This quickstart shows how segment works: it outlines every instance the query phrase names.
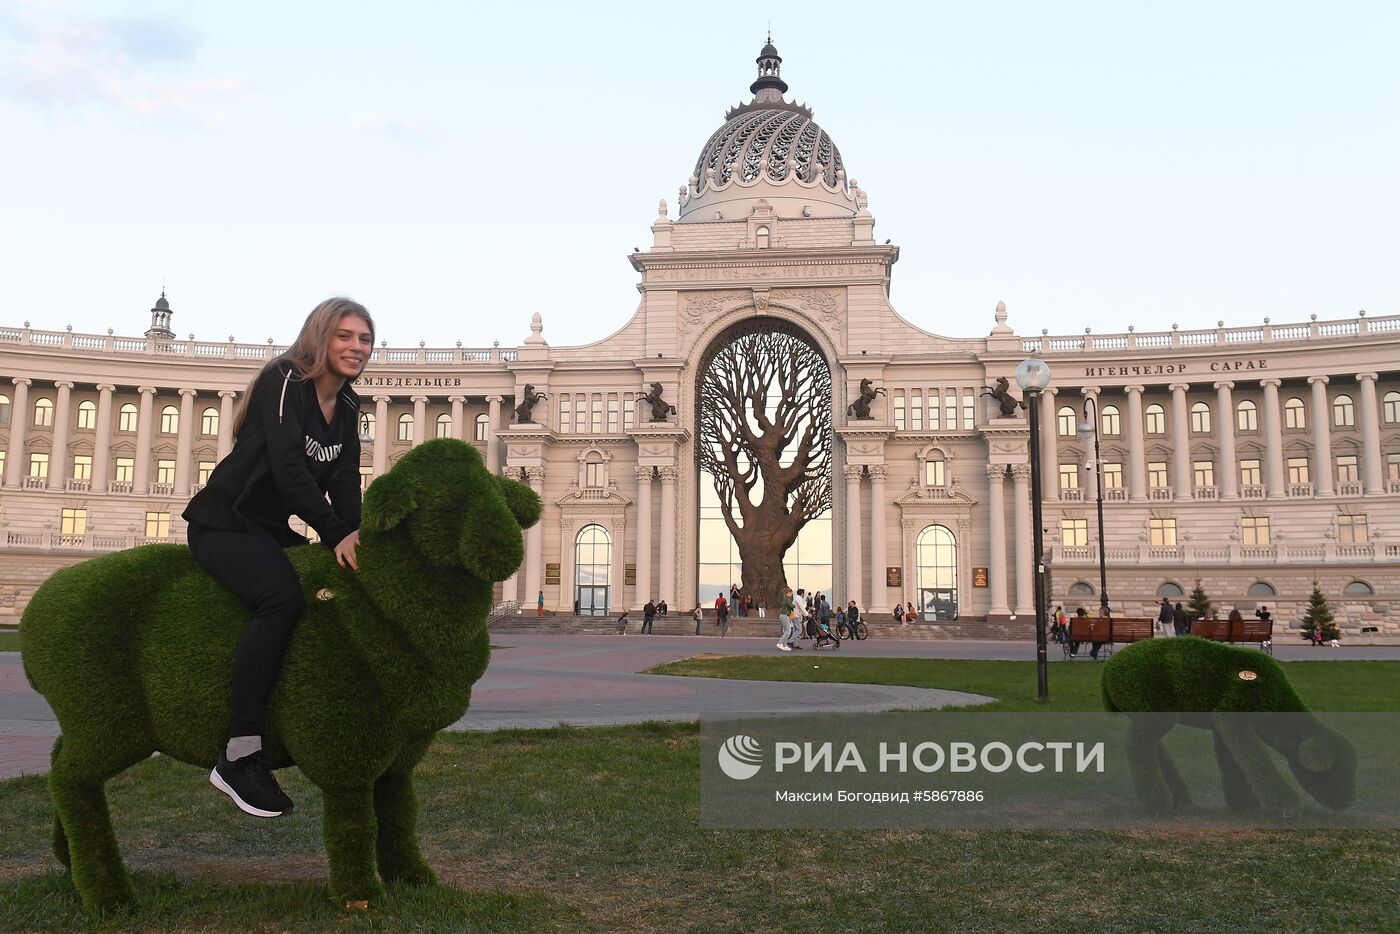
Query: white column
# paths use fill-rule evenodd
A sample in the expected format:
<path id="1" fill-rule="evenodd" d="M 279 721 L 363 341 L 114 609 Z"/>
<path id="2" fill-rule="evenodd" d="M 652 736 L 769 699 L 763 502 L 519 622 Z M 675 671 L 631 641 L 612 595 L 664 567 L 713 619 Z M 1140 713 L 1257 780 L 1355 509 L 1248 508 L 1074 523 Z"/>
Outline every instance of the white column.
<path id="1" fill-rule="evenodd" d="M 459 440 L 464 440 L 470 437 L 464 424 L 464 407 L 465 397 L 461 395 L 453 395 L 448 397 L 451 404 L 451 413 L 452 427 L 451 436 Z"/>
<path id="2" fill-rule="evenodd" d="M 413 404 L 413 446 L 420 444 L 428 438 L 433 437 L 433 433 L 428 431 L 426 407 L 428 397 L 420 395 L 410 397 Z M 532 599 L 537 596 L 537 592 L 531 595 Z"/>
<path id="3" fill-rule="evenodd" d="M 387 454 L 390 441 L 395 435 L 395 428 L 389 424 L 389 412 L 388 407 L 391 397 L 384 395 L 376 395 L 372 398 L 375 403 L 375 439 L 372 453 L 373 473 L 375 477 L 381 476 L 387 471 Z"/>
<path id="4" fill-rule="evenodd" d="M 149 493 L 150 482 L 152 437 L 154 433 L 153 415 L 154 397 L 157 391 L 155 387 L 143 386 L 137 388 L 140 395 L 137 426 L 137 445 L 134 467 L 132 493 L 142 495 Z"/>
<path id="5" fill-rule="evenodd" d="M 229 452 L 233 445 L 234 402 L 237 392 L 230 390 L 221 390 L 218 394 L 220 401 L 219 428 L 217 446 L 217 460 L 222 460 Z"/>
<path id="6" fill-rule="evenodd" d="M 1312 389 L 1311 402 L 1312 434 L 1314 439 L 1313 490 L 1315 496 L 1332 496 L 1334 492 L 1330 431 L 1331 417 L 1330 406 L 1326 387 L 1329 381 L 1328 376 L 1312 376 L 1307 379 Z"/>
<path id="7" fill-rule="evenodd" d="M 501 413 L 502 397 L 497 395 L 488 397 L 488 424 L 486 461 L 487 467 L 492 473 L 498 473 L 500 469 L 500 446 L 497 440 L 496 435 Z"/>
<path id="8" fill-rule="evenodd" d="M 1371 372 L 1357 374 L 1360 392 L 1360 424 L 1363 442 L 1362 476 L 1366 495 L 1379 495 L 1385 492 L 1383 477 L 1379 432 L 1380 424 L 1376 384 L 1378 373 Z"/>
<path id="9" fill-rule="evenodd" d="M 11 413 L 11 425 L 4 482 L 6 486 L 17 487 L 21 485 L 27 427 L 32 419 L 28 404 L 28 389 L 32 381 L 23 377 L 17 377 L 12 380 L 16 388 Z"/>
<path id="10" fill-rule="evenodd" d="M 526 594 L 522 601 L 525 605 L 527 613 L 535 612 L 538 596 L 541 590 L 542 554 L 542 529 L 544 517 L 526 532 L 526 573 L 525 578 Z M 535 493 L 543 498 L 545 470 L 543 466 L 526 467 L 526 478 L 529 486 Z"/>
<path id="11" fill-rule="evenodd" d="M 1004 616 L 1010 613 L 1007 589 L 1006 558 L 1006 522 L 1004 500 L 1004 486 L 1006 466 L 1002 464 L 989 464 L 986 468 L 989 481 L 988 510 L 990 552 L 988 569 L 990 600 L 989 615 Z"/>
<path id="12" fill-rule="evenodd" d="M 1049 387 L 1041 392 L 1042 411 L 1040 416 L 1042 453 L 1041 457 L 1044 473 L 1042 479 L 1042 492 L 1045 501 L 1058 501 L 1061 497 L 1059 485 L 1058 436 L 1058 415 L 1057 388 Z"/>
<path id="13" fill-rule="evenodd" d="M 54 421 L 48 478 L 47 483 L 49 489 L 62 490 L 66 484 L 68 472 L 68 441 L 70 430 L 71 391 L 74 384 L 70 381 L 56 381 L 57 399 L 54 414 Z"/>
<path id="14" fill-rule="evenodd" d="M 1194 480 L 1191 459 L 1191 448 L 1188 417 L 1187 384 L 1171 384 L 1169 388 L 1172 394 L 1171 401 L 1175 497 L 1179 500 L 1190 500 L 1193 495 Z"/>
<path id="15" fill-rule="evenodd" d="M 667 603 L 669 607 L 675 605 L 675 584 L 676 488 L 678 469 L 673 466 L 662 466 L 658 471 L 661 482 L 660 533 L 661 539 L 659 570 L 659 597 Z"/>
<path id="16" fill-rule="evenodd" d="M 871 571 L 872 605 L 881 606 L 888 595 L 885 572 L 887 560 L 886 521 L 886 488 L 887 468 L 881 465 L 868 467 L 871 481 L 871 546 L 870 563 Z"/>
<path id="17" fill-rule="evenodd" d="M 577 595 L 576 564 L 577 547 L 576 540 L 579 531 L 571 521 L 561 525 L 559 553 L 561 570 L 558 603 L 559 612 L 573 615 L 573 603 Z"/>
<path id="18" fill-rule="evenodd" d="M 97 384 L 99 395 L 96 423 L 92 479 L 91 489 L 95 492 L 107 492 L 109 472 L 111 421 L 112 395 L 115 389 L 113 384 Z"/>
<path id="19" fill-rule="evenodd" d="M 1034 579 L 1033 525 L 1030 495 L 1030 466 L 1025 464 L 1016 464 L 1011 467 L 1014 491 L 1014 519 L 1016 531 L 1015 545 L 1016 567 L 1016 615 L 1033 614 L 1035 610 L 1033 583 Z"/>
<path id="20" fill-rule="evenodd" d="M 1232 399 L 1233 382 L 1223 381 L 1212 384 L 1217 392 L 1217 404 L 1218 434 L 1220 449 L 1220 461 L 1217 466 L 1218 472 L 1217 481 L 1221 500 L 1232 500 L 1238 498 L 1236 457 L 1234 432 L 1236 415 Z"/>
<path id="21" fill-rule="evenodd" d="M 181 497 L 189 496 L 192 450 L 194 399 L 196 395 L 196 390 L 188 389 L 180 389 L 179 420 L 177 442 L 177 455 L 175 479 L 175 494 Z"/>
<path id="22" fill-rule="evenodd" d="M 652 522 L 651 494 L 654 468 L 649 466 L 635 468 L 635 475 L 638 485 L 636 516 L 636 582 L 633 595 L 632 608 L 640 608 L 653 597 L 651 580 Z"/>
<path id="23" fill-rule="evenodd" d="M 847 465 L 844 469 L 846 484 L 846 528 L 847 590 L 846 601 L 855 600 L 858 607 L 867 612 L 878 609 L 865 603 L 862 589 L 863 563 L 861 559 L 861 499 L 860 486 L 863 469 L 862 465 Z"/>
<path id="24" fill-rule="evenodd" d="M 1278 391 L 1281 381 L 1273 378 L 1260 380 L 1264 391 L 1264 432 L 1266 447 L 1265 481 L 1268 498 L 1276 498 L 1285 496 L 1281 438 L 1281 417 Z"/>
<path id="25" fill-rule="evenodd" d="M 1144 428 L 1142 396 L 1144 385 L 1131 385 L 1124 388 L 1128 395 L 1129 489 L 1130 496 L 1133 501 L 1146 501 L 1147 495 L 1145 460 Z"/>

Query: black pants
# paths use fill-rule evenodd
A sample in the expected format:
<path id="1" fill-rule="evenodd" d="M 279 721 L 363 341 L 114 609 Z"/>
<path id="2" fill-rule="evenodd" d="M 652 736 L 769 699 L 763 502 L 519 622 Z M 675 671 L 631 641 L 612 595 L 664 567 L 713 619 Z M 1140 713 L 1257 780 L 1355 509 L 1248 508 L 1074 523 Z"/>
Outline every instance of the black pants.
<path id="1" fill-rule="evenodd" d="M 231 682 L 231 717 L 230 736 L 260 736 L 264 732 L 268 702 L 282 667 L 290 637 L 304 605 L 300 582 L 283 548 L 267 533 L 212 529 L 191 523 L 188 532 L 189 544 L 196 561 L 254 611 L 235 654 Z"/>
<path id="2" fill-rule="evenodd" d="M 643 625 L 641 632 L 644 634 L 650 634 L 652 631 L 652 626 L 655 618 L 651 616 L 644 616 Z"/>

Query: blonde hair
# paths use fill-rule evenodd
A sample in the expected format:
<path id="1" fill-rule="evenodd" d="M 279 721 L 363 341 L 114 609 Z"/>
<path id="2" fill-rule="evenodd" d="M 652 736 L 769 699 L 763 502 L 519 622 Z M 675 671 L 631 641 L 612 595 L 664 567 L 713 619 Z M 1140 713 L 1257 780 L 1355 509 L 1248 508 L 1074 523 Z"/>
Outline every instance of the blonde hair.
<path id="1" fill-rule="evenodd" d="M 371 347 L 374 341 L 375 329 L 372 317 L 363 305 L 340 295 L 323 301 L 310 312 L 293 344 L 250 380 L 238 407 L 233 426 L 233 437 L 237 436 L 246 421 L 250 399 L 257 383 L 267 372 L 282 362 L 290 363 L 292 369 L 291 378 L 295 380 L 317 379 L 329 371 L 329 351 L 331 339 L 341 319 L 347 315 L 353 315 L 363 320 L 369 328 Z"/>

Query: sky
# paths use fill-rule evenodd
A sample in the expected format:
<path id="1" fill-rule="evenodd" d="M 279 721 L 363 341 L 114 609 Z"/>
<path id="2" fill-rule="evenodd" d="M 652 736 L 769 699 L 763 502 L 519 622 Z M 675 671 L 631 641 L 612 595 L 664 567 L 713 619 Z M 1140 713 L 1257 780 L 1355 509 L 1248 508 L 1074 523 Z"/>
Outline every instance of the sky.
<path id="1" fill-rule="evenodd" d="M 1020 334 L 1193 328 L 1400 313 L 1400 3 L 1384 2 L 1026 2 L 740 5 L 614 3 L 102 2 L 0 0 L 0 325 L 140 334 L 163 287 L 181 337 L 287 342 L 311 306 L 342 293 L 366 303 L 391 346 L 518 345 L 537 311 L 552 345 L 596 341 L 626 324 L 639 304 L 630 252 L 649 246 L 658 198 L 670 203 L 728 108 L 746 100 L 767 28 L 781 53 L 790 99 L 810 105 L 869 198 L 877 236 L 901 247 L 890 296 L 896 311 L 925 330 L 953 337 L 985 337 L 1000 299 Z"/>

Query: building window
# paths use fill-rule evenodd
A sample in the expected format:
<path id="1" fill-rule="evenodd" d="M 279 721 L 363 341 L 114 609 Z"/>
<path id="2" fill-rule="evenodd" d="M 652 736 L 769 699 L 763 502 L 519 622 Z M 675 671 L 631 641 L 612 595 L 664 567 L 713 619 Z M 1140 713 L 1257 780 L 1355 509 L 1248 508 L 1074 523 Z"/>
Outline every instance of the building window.
<path id="1" fill-rule="evenodd" d="M 161 411 L 160 432 L 166 434 L 174 434 L 178 432 L 179 424 L 179 418 L 178 409 L 172 405 L 168 405 L 163 407 Z"/>
<path id="2" fill-rule="evenodd" d="M 572 400 L 566 395 L 562 395 L 560 401 L 560 414 L 559 429 L 561 433 L 572 433 Z M 478 416 L 478 425 L 480 419 L 485 416 Z M 478 442 L 484 439 L 477 437 Z"/>
<path id="3" fill-rule="evenodd" d="M 1344 394 L 1336 396 L 1332 403 L 1333 419 L 1333 424 L 1338 427 L 1349 427 L 1354 426 L 1355 422 L 1354 404 L 1350 396 Z"/>
<path id="4" fill-rule="evenodd" d="M 162 540 L 168 539 L 170 516 L 168 512 L 145 512 L 145 537 L 149 539 Z"/>
<path id="5" fill-rule="evenodd" d="M 921 531 L 916 541 L 917 582 L 919 590 L 918 603 L 920 619 L 932 621 L 949 621 L 958 619 L 957 568 L 957 545 L 952 532 L 942 525 L 930 525 Z"/>
<path id="6" fill-rule="evenodd" d="M 1065 547 L 1082 547 L 1087 545 L 1087 519 L 1063 519 L 1061 521 L 1062 539 L 1061 544 Z"/>
<path id="7" fill-rule="evenodd" d="M 1061 437 L 1074 437 L 1077 432 L 1077 421 L 1074 409 L 1065 405 L 1059 409 L 1057 415 L 1057 435 Z"/>
<path id="8" fill-rule="evenodd" d="M 1164 488 L 1169 485 L 1168 480 L 1167 466 L 1165 462 L 1149 462 L 1147 466 L 1148 484 L 1149 488 Z"/>
<path id="9" fill-rule="evenodd" d="M 1100 431 L 1103 436 L 1121 436 L 1121 420 L 1120 411 L 1115 405 L 1107 405 L 1100 411 Z"/>
<path id="10" fill-rule="evenodd" d="M 625 431 L 629 431 L 635 428 L 636 400 L 625 403 L 623 410 L 623 426 Z"/>
<path id="11" fill-rule="evenodd" d="M 11 410 L 11 402 L 8 396 L 4 394 L 0 394 L 0 426 L 4 426 L 10 424 Z"/>
<path id="12" fill-rule="evenodd" d="M 1197 487 L 1214 487 L 1213 461 L 1206 461 L 1195 461 L 1193 464 L 1193 473 L 1194 485 Z"/>
<path id="13" fill-rule="evenodd" d="M 1302 399 L 1295 397 L 1291 397 L 1285 402 L 1284 409 L 1285 427 L 1289 429 L 1306 429 L 1306 409 Z"/>
<path id="14" fill-rule="evenodd" d="M 578 605 L 580 614 L 589 616 L 606 615 L 610 604 L 610 575 L 612 556 L 612 544 L 610 535 L 604 527 L 594 524 L 582 528 L 575 539 L 575 588 L 574 599 Z"/>
<path id="15" fill-rule="evenodd" d="M 925 463 L 925 485 L 931 487 L 945 487 L 945 461 L 938 457 L 930 457 Z"/>
<path id="16" fill-rule="evenodd" d="M 1368 542 L 1368 519 L 1366 515 L 1341 514 L 1337 516 L 1338 538 L 1339 543 L 1346 544 L 1362 544 Z"/>
<path id="17" fill-rule="evenodd" d="M 1157 587 L 1155 596 L 1159 599 L 1164 597 L 1169 598 L 1177 598 L 1182 597 L 1186 594 L 1184 590 L 1178 583 L 1167 581 Z"/>
<path id="18" fill-rule="evenodd" d="M 214 436 L 218 434 L 219 428 L 219 412 L 216 408 L 210 407 L 206 407 L 201 414 L 201 434 L 205 436 Z"/>
<path id="19" fill-rule="evenodd" d="M 373 466 L 361 465 L 359 468 L 360 482 L 360 488 L 362 493 L 366 492 L 373 479 Z"/>
<path id="20" fill-rule="evenodd" d="M 60 534 L 64 536 L 82 536 L 86 533 L 87 510 L 83 508 L 62 508 L 61 516 Z"/>
<path id="21" fill-rule="evenodd" d="M 1348 584 L 1343 590 L 1343 596 L 1358 597 L 1373 597 L 1375 594 L 1374 588 L 1366 582 L 1357 580 Z"/>
<path id="22" fill-rule="evenodd" d="M 914 390 L 911 394 L 909 416 L 911 429 L 915 431 L 923 431 L 923 419 L 924 403 L 922 391 L 918 390 Z"/>
<path id="23" fill-rule="evenodd" d="M 411 441 L 413 437 L 413 415 L 405 413 L 398 418 L 398 429 L 397 440 L 401 442 Z"/>
<path id="24" fill-rule="evenodd" d="M 591 417 L 591 432 L 596 435 L 602 433 L 603 429 L 603 401 L 601 395 L 595 395 L 592 400 Z"/>
<path id="25" fill-rule="evenodd" d="M 1150 435 L 1165 435 L 1165 415 L 1163 407 L 1159 404 L 1153 403 L 1146 408 L 1145 415 L 1145 432 Z"/>
<path id="26" fill-rule="evenodd" d="M 1358 481 L 1358 459 L 1356 455 L 1338 455 L 1336 459 L 1337 480 L 1342 483 Z"/>
<path id="27" fill-rule="evenodd" d="M 84 400 L 78 404 L 76 427 L 79 429 L 95 429 L 96 425 L 96 406 L 92 401 Z"/>
<path id="28" fill-rule="evenodd" d="M 975 428 L 975 413 L 976 415 L 975 395 L 970 392 L 965 392 L 963 396 L 963 428 L 966 430 L 971 430 Z M 953 426 L 950 421 L 949 427 L 951 430 Z"/>
<path id="29" fill-rule="evenodd" d="M 1197 402 L 1191 405 L 1190 414 L 1191 432 L 1196 433 L 1208 433 L 1212 430 L 1211 425 L 1211 411 L 1209 405 L 1204 402 Z"/>
<path id="30" fill-rule="evenodd" d="M 1237 407 L 1237 430 L 1242 431 L 1257 432 L 1258 424 L 1258 418 L 1257 407 L 1253 401 L 1245 400 L 1239 403 Z"/>
<path id="31" fill-rule="evenodd" d="M 49 455 L 45 453 L 32 453 L 30 456 L 29 471 L 28 476 L 32 478 L 47 479 L 48 475 Z"/>
<path id="32" fill-rule="evenodd" d="M 169 484 L 173 485 L 175 482 L 175 461 L 170 459 L 159 459 L 157 462 L 157 471 L 156 482 L 160 484 Z"/>
<path id="33" fill-rule="evenodd" d="M 1060 490 L 1077 490 L 1079 487 L 1079 464 L 1058 464 L 1059 482 L 1059 486 Z"/>
<path id="34" fill-rule="evenodd" d="M 1242 544 L 1248 546 L 1267 546 L 1271 544 L 1270 521 L 1269 517 L 1242 517 L 1241 524 Z"/>
<path id="35" fill-rule="evenodd" d="M 486 442 L 489 438 L 490 422 L 489 415 L 485 414 L 479 414 L 475 420 L 475 440 L 479 442 Z"/>
<path id="36" fill-rule="evenodd" d="M 6 451 L 0 448 L 0 478 L 4 477 Z"/>
<path id="37" fill-rule="evenodd" d="M 620 400 L 614 395 L 610 395 L 607 401 L 607 431 L 611 434 L 615 434 L 619 432 L 620 419 Z"/>
<path id="38" fill-rule="evenodd" d="M 37 427 L 51 427 L 53 423 L 54 404 L 50 399 L 44 398 L 40 398 L 35 402 L 33 424 Z"/>
<path id="39" fill-rule="evenodd" d="M 120 406 L 118 421 L 118 430 L 124 432 L 135 432 L 137 429 L 138 413 L 137 407 L 133 404 L 127 403 Z"/>
<path id="40" fill-rule="evenodd" d="M 756 240 L 757 248 L 762 249 L 766 249 L 770 247 L 770 229 L 765 226 L 761 226 L 756 229 Z"/>
<path id="41" fill-rule="evenodd" d="M 590 460 L 585 463 L 585 486 L 591 488 L 600 488 L 604 486 L 604 464 L 600 461 L 594 461 Z"/>
<path id="42" fill-rule="evenodd" d="M 1400 481 L 1400 454 L 1387 454 L 1386 463 L 1387 479 L 1391 481 Z"/>
<path id="43" fill-rule="evenodd" d="M 1246 596 L 1249 598 L 1273 598 L 1277 596 L 1277 591 L 1271 584 L 1261 581 L 1257 581 L 1249 587 Z"/>
<path id="44" fill-rule="evenodd" d="M 894 424 L 897 431 L 903 431 L 906 427 L 906 403 L 903 391 L 895 391 L 894 396 L 893 412 L 894 418 Z"/>
<path id="45" fill-rule="evenodd" d="M 1306 457 L 1287 458 L 1288 484 L 1306 484 L 1310 482 L 1309 461 Z"/>
<path id="46" fill-rule="evenodd" d="M 80 481 L 91 481 L 91 476 L 93 459 L 91 455 L 75 455 L 73 459 L 73 468 L 72 479 Z"/>
<path id="47" fill-rule="evenodd" d="M 215 461 L 199 461 L 197 464 L 197 476 L 196 481 L 201 487 L 207 484 L 212 473 L 215 467 Z"/>
<path id="48" fill-rule="evenodd" d="M 436 420 L 436 438 L 450 438 L 452 435 L 452 420 L 449 414 L 444 413 L 439 415 Z"/>
<path id="49" fill-rule="evenodd" d="M 1072 598 L 1077 597 L 1091 597 L 1095 595 L 1095 590 L 1093 586 L 1087 582 L 1083 581 L 1077 581 L 1068 588 L 1067 595 Z"/>
<path id="50" fill-rule="evenodd" d="M 948 389 L 943 391 L 944 413 L 944 425 L 947 430 L 952 431 L 957 429 L 958 419 L 958 403 L 956 390 Z"/>
<path id="51" fill-rule="evenodd" d="M 1107 462 L 1102 465 L 1103 483 L 1105 489 L 1123 489 L 1123 475 L 1122 464 L 1118 462 Z"/>
<path id="52" fill-rule="evenodd" d="M 1243 486 L 1261 486 L 1261 475 L 1260 462 L 1256 459 L 1245 459 L 1240 461 L 1240 481 Z"/>
<path id="53" fill-rule="evenodd" d="M 587 410 L 587 396 L 580 394 L 575 396 L 574 402 L 575 406 L 575 431 L 578 433 L 586 433 L 588 429 Z"/>
<path id="54" fill-rule="evenodd" d="M 120 483 L 129 483 L 133 482 L 134 476 L 134 459 L 126 457 L 117 457 L 115 460 L 114 481 Z"/>
<path id="55" fill-rule="evenodd" d="M 929 390 L 927 400 L 927 414 L 928 428 L 931 432 L 940 430 L 941 414 L 940 401 L 936 390 Z"/>
<path id="56" fill-rule="evenodd" d="M 1383 402 L 1383 417 L 1385 422 L 1391 424 L 1400 423 L 1400 392 L 1390 391 L 1385 394 Z M 0 414 L 0 424 L 4 424 L 4 417 Z M 4 401 L 0 401 L 0 406 L 4 405 Z"/>
<path id="57" fill-rule="evenodd" d="M 360 414 L 360 419 L 361 441 L 372 441 L 376 438 L 377 426 L 375 415 L 371 412 L 363 411 Z"/>
<path id="58" fill-rule="evenodd" d="M 1176 520 L 1172 518 L 1151 518 L 1149 522 L 1151 547 L 1176 547 Z"/>

